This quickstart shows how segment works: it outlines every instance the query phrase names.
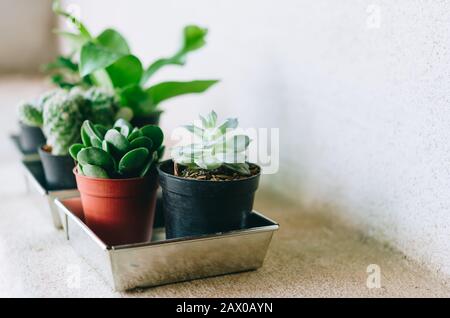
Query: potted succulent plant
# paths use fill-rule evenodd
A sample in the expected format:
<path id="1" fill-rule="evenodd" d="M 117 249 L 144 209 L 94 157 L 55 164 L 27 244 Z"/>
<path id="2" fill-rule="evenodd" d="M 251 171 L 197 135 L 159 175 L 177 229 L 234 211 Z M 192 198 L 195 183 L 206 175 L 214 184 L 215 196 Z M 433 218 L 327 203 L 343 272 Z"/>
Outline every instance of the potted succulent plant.
<path id="1" fill-rule="evenodd" d="M 125 37 L 116 30 L 108 28 L 95 37 L 88 29 L 87 26 L 69 12 L 65 11 L 58 1 L 54 1 L 53 9 L 56 14 L 63 17 L 73 24 L 75 31 L 71 32 L 63 31 L 57 32 L 71 43 L 72 51 L 69 57 L 59 57 L 50 67 L 53 82 L 63 87 L 77 85 L 85 86 L 93 85 L 110 89 L 114 89 L 119 99 L 121 106 L 132 110 L 133 114 L 132 124 L 140 127 L 147 124 L 158 124 L 162 110 L 158 107 L 161 102 L 180 95 L 196 93 L 202 93 L 218 82 L 217 80 L 171 81 L 147 85 L 152 77 L 162 68 L 169 65 L 181 66 L 185 64 L 188 54 L 201 48 L 206 44 L 207 29 L 194 25 L 189 25 L 184 28 L 181 48 L 171 56 L 158 59 L 145 68 L 141 60 L 132 53 Z M 74 72 L 78 68 L 79 75 L 74 78 Z"/>
<path id="2" fill-rule="evenodd" d="M 162 188 L 167 238 L 173 238 L 214 233 L 240 229 L 245 227 L 247 216 L 251 213 L 254 199 L 254 194 L 258 187 L 261 171 L 259 166 L 246 162 L 246 150 L 250 141 L 249 136 L 237 134 L 235 130 L 238 124 L 237 119 L 227 119 L 223 124 L 217 125 L 217 114 L 212 112 L 205 117 L 200 116 L 202 125 L 198 126 L 193 125 L 185 126 L 187 130 L 194 134 L 196 138 L 192 144 L 173 148 L 171 154 L 172 160 L 163 161 L 158 168 L 160 184 Z"/>
<path id="3" fill-rule="evenodd" d="M 43 109 L 43 105 L 45 102 L 54 92 L 50 91 L 36 101 L 25 102 L 21 102 L 18 107 L 18 114 L 20 131 L 19 138 L 20 147 L 24 153 L 36 153 L 41 146 L 45 143 L 45 138 L 41 128 L 43 123 L 43 117 L 42 113 Z"/>
<path id="4" fill-rule="evenodd" d="M 73 144 L 81 141 L 79 132 L 84 119 L 90 119 L 98 123 L 111 126 L 115 120 L 117 108 L 114 99 L 114 95 L 105 91 L 96 88 L 85 91 L 78 88 L 74 88 L 68 91 L 63 89 L 55 91 L 43 104 L 42 119 L 42 128 L 46 139 L 45 144 L 39 149 L 39 153 L 43 166 L 48 188 L 51 189 L 72 189 L 76 188 L 76 182 L 72 171 L 75 163 L 69 155 L 69 147 Z"/>
<path id="5" fill-rule="evenodd" d="M 133 128 L 129 122 L 119 119 L 111 129 L 98 125 L 94 125 L 89 121 L 84 122 L 81 129 L 82 144 L 75 144 L 70 147 L 70 155 L 78 162 L 74 172 L 81 197 L 85 222 L 104 242 L 110 245 L 118 245 L 149 241 L 151 237 L 156 197 L 156 191 L 158 187 L 156 165 L 163 151 L 163 134 L 160 128 L 152 125 L 148 125 L 141 128 Z"/>

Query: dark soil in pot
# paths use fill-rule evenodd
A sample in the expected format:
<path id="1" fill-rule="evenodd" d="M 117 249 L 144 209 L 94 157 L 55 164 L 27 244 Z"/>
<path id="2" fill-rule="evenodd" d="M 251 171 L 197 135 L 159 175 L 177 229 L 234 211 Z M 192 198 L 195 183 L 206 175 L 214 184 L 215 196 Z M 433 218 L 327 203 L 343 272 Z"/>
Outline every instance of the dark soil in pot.
<path id="1" fill-rule="evenodd" d="M 246 178 L 224 181 L 201 180 L 181 177 L 174 175 L 172 159 L 161 163 L 158 168 L 160 184 L 162 188 L 166 230 L 166 238 L 174 238 L 210 234 L 241 229 L 245 227 L 247 219 L 253 208 L 254 196 L 259 184 L 260 174 L 260 167 L 252 165 L 257 168 L 257 174 Z"/>
<path id="2" fill-rule="evenodd" d="M 74 168 L 78 188 L 80 192 L 84 215 L 84 219 L 87 226 L 103 241 L 110 246 L 146 242 L 150 241 L 152 232 L 155 212 L 156 194 L 158 185 L 157 180 L 156 171 L 152 174 L 143 178 L 115 179 L 107 179 L 95 178 L 79 175 Z"/>
<path id="3" fill-rule="evenodd" d="M 19 138 L 20 146 L 22 150 L 25 154 L 36 153 L 41 146 L 45 144 L 46 140 L 44 135 L 40 127 L 35 127 L 26 125 L 20 122 L 19 121 L 20 133 Z"/>
<path id="4" fill-rule="evenodd" d="M 162 111 L 158 111 L 146 116 L 138 116 L 134 117 L 131 121 L 132 126 L 141 127 L 145 126 L 146 125 L 159 125 L 160 117 L 162 113 Z"/>
<path id="5" fill-rule="evenodd" d="M 39 153 L 43 167 L 48 189 L 51 190 L 76 189 L 76 181 L 72 171 L 75 165 L 74 160 L 68 155 L 62 156 L 52 155 L 50 151 L 49 151 L 43 147 L 39 148 Z"/>

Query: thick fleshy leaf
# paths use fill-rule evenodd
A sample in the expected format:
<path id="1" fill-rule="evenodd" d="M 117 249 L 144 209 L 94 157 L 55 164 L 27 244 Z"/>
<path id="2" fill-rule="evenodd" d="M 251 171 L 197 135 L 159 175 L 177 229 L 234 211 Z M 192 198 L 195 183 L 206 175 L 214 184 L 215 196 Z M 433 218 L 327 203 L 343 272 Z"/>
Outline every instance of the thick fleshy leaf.
<path id="1" fill-rule="evenodd" d="M 113 128 L 119 128 L 120 133 L 125 137 L 127 138 L 133 128 L 131 124 L 127 121 L 123 119 L 118 119 L 114 124 Z"/>
<path id="2" fill-rule="evenodd" d="M 151 139 L 153 143 L 152 152 L 158 149 L 162 144 L 164 137 L 164 135 L 160 127 L 159 127 L 155 125 L 147 125 L 139 129 L 143 135 Z"/>
<path id="3" fill-rule="evenodd" d="M 130 149 L 134 149 L 143 147 L 148 149 L 150 151 L 148 152 L 153 152 L 153 143 L 151 139 L 145 136 L 140 137 L 136 138 L 130 142 Z"/>
<path id="4" fill-rule="evenodd" d="M 153 159 L 151 157 L 146 164 L 139 174 L 139 177 L 144 177 L 148 172 L 153 163 Z"/>
<path id="5" fill-rule="evenodd" d="M 95 130 L 99 135 L 99 137 L 104 138 L 105 135 L 108 129 L 102 125 L 98 124 L 94 125 Z"/>
<path id="6" fill-rule="evenodd" d="M 135 127 L 134 127 L 132 131 L 127 138 L 130 142 L 139 137 L 142 137 L 143 135 L 139 128 Z"/>
<path id="7" fill-rule="evenodd" d="M 225 134 L 226 133 L 228 129 L 233 129 L 237 128 L 238 124 L 238 119 L 236 118 L 227 118 L 224 123 L 221 124 L 218 128 L 219 132 L 223 134 Z"/>
<path id="8" fill-rule="evenodd" d="M 132 175 L 136 173 L 139 173 L 146 163 L 149 156 L 149 151 L 145 148 L 138 148 L 130 151 L 125 154 L 120 161 L 118 167 L 119 173 L 123 175 Z"/>
<path id="9" fill-rule="evenodd" d="M 85 176 L 87 176 L 95 178 L 105 178 L 105 179 L 109 178 L 109 176 L 105 169 L 102 168 L 98 166 L 87 164 L 86 164 L 82 166 L 82 171 Z"/>
<path id="10" fill-rule="evenodd" d="M 201 158 L 196 158 L 194 161 L 196 165 L 203 169 L 212 170 L 219 168 L 222 164 L 222 163 L 213 156 L 204 156 Z"/>
<path id="11" fill-rule="evenodd" d="M 209 114 L 204 117 L 203 116 L 199 116 L 201 120 L 204 127 L 207 128 L 211 128 L 215 127 L 217 120 L 217 114 L 213 111 L 212 110 Z"/>
<path id="12" fill-rule="evenodd" d="M 204 129 L 201 128 L 194 125 L 186 125 L 182 127 L 184 128 L 195 135 L 201 138 L 205 137 L 204 136 Z"/>
<path id="13" fill-rule="evenodd" d="M 85 167 L 86 164 L 98 166 L 106 170 L 114 170 L 114 163 L 112 157 L 108 153 L 101 149 L 92 147 L 82 149 L 78 154 L 77 159 L 78 163 Z"/>
<path id="14" fill-rule="evenodd" d="M 126 137 L 125 137 L 119 132 L 115 129 L 109 129 L 105 136 L 105 140 L 109 143 L 113 150 L 119 154 L 123 154 L 127 152 L 130 146 L 129 142 Z"/>
<path id="15" fill-rule="evenodd" d="M 157 84 L 147 89 L 146 91 L 154 105 L 157 105 L 161 102 L 167 99 L 182 95 L 196 93 L 201 93 L 205 91 L 213 85 L 219 81 L 217 80 L 196 80 L 198 81 L 182 82 L 165 82 Z"/>
<path id="16" fill-rule="evenodd" d="M 142 65 L 139 59 L 132 55 L 126 55 L 115 62 L 106 68 L 107 73 L 108 73 L 112 83 L 115 88 L 120 88 L 139 83 L 142 76 L 143 70 Z"/>
<path id="17" fill-rule="evenodd" d="M 76 143 L 78 144 L 74 144 L 69 148 L 69 152 L 71 156 L 74 160 L 77 160 L 77 156 L 80 151 L 85 147 L 83 144 L 80 144 Z"/>
<path id="18" fill-rule="evenodd" d="M 250 142 L 250 138 L 248 136 L 244 135 L 236 135 L 229 138 L 224 141 L 219 142 L 214 145 L 214 150 L 217 152 L 222 152 L 220 153 L 228 152 L 232 152 L 236 153 L 245 151 L 248 146 Z"/>

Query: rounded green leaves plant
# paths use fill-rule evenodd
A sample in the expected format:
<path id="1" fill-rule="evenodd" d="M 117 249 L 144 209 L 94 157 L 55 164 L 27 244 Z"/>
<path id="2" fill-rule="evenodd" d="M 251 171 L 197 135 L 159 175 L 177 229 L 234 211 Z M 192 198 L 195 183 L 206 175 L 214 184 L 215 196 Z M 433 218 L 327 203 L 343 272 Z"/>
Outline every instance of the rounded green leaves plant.
<path id="1" fill-rule="evenodd" d="M 213 111 L 204 117 L 200 116 L 200 125 L 188 125 L 183 127 L 193 134 L 194 142 L 185 146 L 173 147 L 171 154 L 174 163 L 186 166 L 190 169 L 197 169 L 214 170 L 223 166 L 242 175 L 251 175 L 248 163 L 246 161 L 246 151 L 251 139 L 247 136 L 242 134 L 237 134 L 235 130 L 239 124 L 237 118 L 230 118 L 220 124 L 217 123 L 217 114 Z"/>
<path id="2" fill-rule="evenodd" d="M 78 162 L 78 172 L 83 175 L 96 178 L 125 178 L 142 177 L 148 174 L 152 167 L 157 163 L 161 156 L 163 148 L 162 144 L 163 140 L 163 133 L 159 127 L 150 125 L 139 128 L 133 128 L 130 123 L 123 119 L 118 119 L 112 128 L 108 129 L 101 125 L 95 125 L 89 120 L 84 121 L 81 128 L 81 138 L 83 143 L 73 144 L 70 148 L 70 155 Z"/>

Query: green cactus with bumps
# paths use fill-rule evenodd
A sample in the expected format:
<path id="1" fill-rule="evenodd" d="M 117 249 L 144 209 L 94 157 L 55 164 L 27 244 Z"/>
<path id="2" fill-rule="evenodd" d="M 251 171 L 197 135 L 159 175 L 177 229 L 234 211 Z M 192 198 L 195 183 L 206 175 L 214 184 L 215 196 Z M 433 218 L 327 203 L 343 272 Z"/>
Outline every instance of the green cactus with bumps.
<path id="1" fill-rule="evenodd" d="M 18 113 L 19 121 L 24 124 L 28 126 L 37 127 L 41 127 L 43 123 L 42 110 L 43 109 L 40 109 L 36 103 L 30 102 L 23 102 L 19 105 L 18 109 Z"/>
<path id="2" fill-rule="evenodd" d="M 82 143 L 73 144 L 70 148 L 69 153 L 77 162 L 78 173 L 87 176 L 97 178 L 123 178 L 144 177 L 149 173 L 159 160 L 164 149 L 162 145 L 164 136 L 162 131 L 158 126 L 149 125 L 139 128 L 135 127 L 133 128 L 129 122 L 123 119 L 118 119 L 112 128 L 108 129 L 104 125 L 94 124 L 87 120 L 82 124 L 80 138 L 81 136 Z"/>
<path id="3" fill-rule="evenodd" d="M 56 94 L 60 90 L 52 90 L 43 94 L 36 100 L 28 102 L 23 102 L 19 105 L 18 109 L 18 113 L 19 121 L 26 125 L 36 127 L 42 127 L 43 123 L 43 111 L 44 105 L 50 98 Z"/>
<path id="4" fill-rule="evenodd" d="M 116 114 L 119 108 L 119 106 L 114 93 L 109 91 L 105 89 L 94 87 L 92 87 L 83 93 L 84 102 L 85 118 L 97 124 L 103 125 L 107 127 L 111 127 L 115 120 Z"/>
<path id="5" fill-rule="evenodd" d="M 55 93 L 45 101 L 43 108 L 43 132 L 46 137 L 48 146 L 50 146 L 53 155 L 68 155 L 69 147 L 80 140 L 79 131 L 83 121 L 83 117 L 80 111 L 80 100 L 79 100 L 68 92 L 62 90 Z"/>

